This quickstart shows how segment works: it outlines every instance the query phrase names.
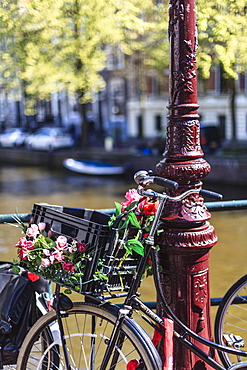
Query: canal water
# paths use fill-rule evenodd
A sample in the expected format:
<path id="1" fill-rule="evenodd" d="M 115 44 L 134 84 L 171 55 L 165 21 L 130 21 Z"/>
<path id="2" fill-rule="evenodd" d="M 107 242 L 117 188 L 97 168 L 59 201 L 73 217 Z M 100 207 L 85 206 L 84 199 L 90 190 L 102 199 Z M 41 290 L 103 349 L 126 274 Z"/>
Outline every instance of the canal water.
<path id="1" fill-rule="evenodd" d="M 54 170 L 50 171 L 43 168 L 25 167 L 0 167 L 0 214 L 25 213 L 30 213 L 34 202 L 44 202 L 72 207 L 100 209 L 105 208 L 114 208 L 114 201 L 123 202 L 125 193 L 129 188 L 136 187 L 131 179 L 126 180 L 119 178 L 101 178 L 78 175 L 64 171 Z M 219 242 L 211 249 L 210 266 L 210 277 L 211 297 L 221 297 L 234 281 L 246 273 L 247 247 L 246 233 L 247 215 L 247 210 L 240 211 L 212 212 L 211 224 L 215 227 Z M 0 260 L 11 261 L 16 255 L 15 245 L 20 236 L 20 229 L 7 225 L 0 225 Z M 205 183 L 205 188 L 221 192 L 225 200 L 234 199 L 247 199 L 247 190 L 243 187 L 215 185 Z M 156 300 L 152 290 L 148 286 L 153 283 L 149 278 L 142 286 L 143 300 L 150 301 Z"/>

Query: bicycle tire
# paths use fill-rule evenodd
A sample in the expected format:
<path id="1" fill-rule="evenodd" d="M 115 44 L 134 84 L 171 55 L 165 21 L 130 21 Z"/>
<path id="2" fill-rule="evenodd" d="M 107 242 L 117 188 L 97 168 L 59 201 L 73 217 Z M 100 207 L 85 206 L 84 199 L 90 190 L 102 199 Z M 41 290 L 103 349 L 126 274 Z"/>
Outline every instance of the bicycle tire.
<path id="1" fill-rule="evenodd" d="M 220 344 L 228 345 L 234 347 L 233 341 L 231 345 L 231 339 L 237 344 L 241 344 L 241 350 L 247 351 L 247 274 L 235 282 L 226 293 L 219 306 L 216 314 L 214 331 L 215 333 L 215 341 Z M 219 351 L 219 356 L 224 366 L 227 367 L 234 364 L 247 359 L 237 357 L 228 353 Z M 233 303 L 234 299 L 238 300 L 236 303 Z M 237 336 L 242 337 L 243 342 Z M 238 303 L 240 299 L 241 303 Z"/>
<path id="2" fill-rule="evenodd" d="M 107 347 L 107 342 L 117 320 L 117 312 L 110 304 L 107 309 L 93 304 L 76 302 L 71 310 L 67 311 L 62 318 L 70 361 L 73 370 L 100 369 L 104 352 Z M 33 370 L 67 369 L 64 363 L 63 352 L 59 338 L 53 333 L 54 341 L 44 353 L 41 348 L 36 348 L 36 344 L 42 333 L 47 329 L 53 331 L 57 324 L 55 311 L 51 311 L 39 319 L 30 330 L 22 345 L 19 355 L 17 365 L 17 370 L 22 370 L 26 369 Z M 150 370 L 162 370 L 162 365 L 161 360 L 152 342 L 144 330 L 132 319 L 127 317 L 124 321 L 121 331 L 124 335 L 124 339 L 123 343 L 119 343 L 117 348 L 118 358 L 116 363 L 110 364 L 114 357 L 113 355 L 107 367 L 107 370 L 113 369 L 118 370 L 126 370 L 127 364 L 131 361 L 138 360 L 142 365 L 141 369 Z M 51 349 L 55 352 L 58 347 L 60 348 L 59 354 L 60 358 L 59 365 L 50 363 L 49 367 L 43 366 L 43 359 Z M 39 349 L 36 354 L 34 357 L 34 349 Z"/>
<path id="3" fill-rule="evenodd" d="M 52 351 L 49 353 L 49 357 L 46 358 L 46 361 L 51 363 L 55 366 L 51 366 L 50 369 L 50 370 L 54 370 L 58 369 L 59 361 L 59 351 L 57 348 L 56 351 Z M 43 340 L 41 340 L 41 343 L 45 349 L 46 343 L 51 343 L 51 339 L 50 341 L 51 336 L 51 332 L 49 329 L 44 331 L 43 336 L 47 337 Z M 16 364 L 9 364 L 3 365 L 3 370 L 17 370 L 18 363 L 18 359 Z"/>

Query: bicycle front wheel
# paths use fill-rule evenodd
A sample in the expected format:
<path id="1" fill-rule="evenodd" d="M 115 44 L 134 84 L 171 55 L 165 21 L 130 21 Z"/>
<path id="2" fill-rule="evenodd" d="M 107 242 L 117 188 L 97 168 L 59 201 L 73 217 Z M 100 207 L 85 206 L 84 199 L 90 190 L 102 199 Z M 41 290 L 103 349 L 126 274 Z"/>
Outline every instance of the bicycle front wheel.
<path id="1" fill-rule="evenodd" d="M 247 279 L 247 275 L 245 275 L 236 282 L 226 293 L 221 302 L 216 315 L 215 324 L 215 341 L 220 344 L 222 344 L 247 351 Z M 239 357 L 222 352 L 219 351 L 219 355 L 224 366 L 228 367 L 233 364 L 237 363 L 241 361 L 246 361 L 246 357 L 239 358 Z"/>
<path id="2" fill-rule="evenodd" d="M 63 314 L 62 319 L 66 343 L 71 369 L 78 370 L 101 369 L 102 360 L 117 319 L 116 311 L 109 306 L 109 310 L 89 303 L 75 303 L 72 309 Z M 63 349 L 61 343 L 55 311 L 52 311 L 39 319 L 29 332 L 22 345 L 18 359 L 17 370 L 22 370 L 26 369 L 33 370 L 60 370 L 67 369 Z M 125 370 L 130 362 L 139 363 L 141 369 L 150 370 L 157 370 L 162 369 L 161 360 L 149 337 L 133 319 L 126 318 L 122 326 L 120 337 L 122 339 L 117 341 L 116 345 L 106 369 Z"/>

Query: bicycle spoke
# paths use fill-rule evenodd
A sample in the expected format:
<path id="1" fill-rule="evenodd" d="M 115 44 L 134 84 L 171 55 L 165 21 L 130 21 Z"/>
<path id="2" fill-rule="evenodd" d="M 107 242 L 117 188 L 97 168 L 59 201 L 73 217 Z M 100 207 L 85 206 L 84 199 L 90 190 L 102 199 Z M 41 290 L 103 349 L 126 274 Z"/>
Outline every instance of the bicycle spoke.
<path id="1" fill-rule="evenodd" d="M 65 335 L 66 346 L 68 350 L 71 368 L 73 370 L 100 370 L 103 358 L 113 331 L 117 317 L 113 315 L 108 311 L 93 305 L 85 304 L 80 304 L 65 315 L 62 315 L 63 327 Z M 55 313 L 51 312 L 45 317 L 40 319 L 37 323 L 37 329 L 33 328 L 29 333 L 20 355 L 20 359 L 18 370 L 28 369 L 33 370 L 66 370 L 59 335 L 55 340 L 55 334 L 52 341 L 49 336 L 40 341 L 41 345 L 37 345 L 37 339 L 44 337 L 43 333 L 47 332 L 50 324 L 56 322 Z M 120 332 L 120 336 L 121 340 L 116 342 L 108 364 L 105 370 L 121 370 L 126 369 L 127 364 L 134 359 L 142 360 L 145 370 L 161 370 L 161 361 L 156 351 L 146 333 L 140 328 L 140 332 L 136 328 L 137 324 L 128 319 L 123 325 Z"/>
<path id="2" fill-rule="evenodd" d="M 216 315 L 215 326 L 215 338 L 218 343 L 222 344 L 226 344 L 231 347 L 240 348 L 242 350 L 247 350 L 247 309 L 246 302 L 247 304 L 246 296 L 247 276 L 244 276 L 235 283 L 228 291 L 223 298 Z M 240 357 L 221 352 L 218 353 L 224 366 L 229 367 L 231 364 L 240 362 Z"/>

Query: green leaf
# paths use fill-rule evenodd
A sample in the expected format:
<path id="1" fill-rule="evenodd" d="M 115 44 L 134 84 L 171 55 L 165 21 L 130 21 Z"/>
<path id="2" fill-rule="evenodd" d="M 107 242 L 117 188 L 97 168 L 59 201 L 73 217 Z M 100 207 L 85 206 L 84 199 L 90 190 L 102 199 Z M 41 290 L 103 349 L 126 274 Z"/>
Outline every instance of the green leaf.
<path id="1" fill-rule="evenodd" d="M 127 217 L 122 224 L 123 225 L 119 226 L 119 230 L 123 230 L 123 229 L 127 228 L 127 227 L 129 224 L 129 220 Z"/>
<path id="2" fill-rule="evenodd" d="M 41 264 L 41 258 L 40 257 L 36 257 L 36 260 L 35 258 L 37 266 L 40 266 Z"/>
<path id="3" fill-rule="evenodd" d="M 132 254 L 132 251 L 136 252 L 138 254 L 143 256 L 144 254 L 144 248 L 141 242 L 135 239 L 129 239 L 125 245 L 127 251 L 131 254 Z"/>
<path id="4" fill-rule="evenodd" d="M 116 213 L 115 211 L 116 216 L 118 216 L 122 213 L 121 212 L 122 207 L 120 203 L 116 202 L 115 201 Z"/>
<path id="5" fill-rule="evenodd" d="M 138 228 L 139 230 L 141 227 L 134 212 L 131 212 L 127 214 L 128 219 L 132 225 Z"/>
<path id="6" fill-rule="evenodd" d="M 111 228 L 114 224 L 116 220 L 116 216 L 114 213 L 110 218 L 108 222 L 108 226 Z"/>
<path id="7" fill-rule="evenodd" d="M 125 209 L 125 211 L 130 211 L 135 208 L 138 203 L 138 201 L 134 201 L 130 203 Z"/>
<path id="8" fill-rule="evenodd" d="M 124 246 L 127 252 L 131 255 L 132 255 L 133 251 L 132 245 L 131 245 L 127 243 L 124 245 Z"/>
<path id="9" fill-rule="evenodd" d="M 14 274 L 18 274 L 20 272 L 20 268 L 17 266 L 13 266 L 12 269 Z"/>

